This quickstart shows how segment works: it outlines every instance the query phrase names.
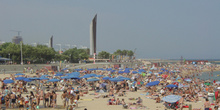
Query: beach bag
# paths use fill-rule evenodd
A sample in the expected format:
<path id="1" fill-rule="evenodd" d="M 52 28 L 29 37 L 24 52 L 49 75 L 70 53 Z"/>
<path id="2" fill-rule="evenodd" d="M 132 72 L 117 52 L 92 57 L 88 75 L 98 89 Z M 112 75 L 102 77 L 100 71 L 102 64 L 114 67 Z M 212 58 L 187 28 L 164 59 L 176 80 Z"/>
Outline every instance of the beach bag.
<path id="1" fill-rule="evenodd" d="M 1 97 L 1 103 L 4 104 L 5 102 L 4 97 Z"/>

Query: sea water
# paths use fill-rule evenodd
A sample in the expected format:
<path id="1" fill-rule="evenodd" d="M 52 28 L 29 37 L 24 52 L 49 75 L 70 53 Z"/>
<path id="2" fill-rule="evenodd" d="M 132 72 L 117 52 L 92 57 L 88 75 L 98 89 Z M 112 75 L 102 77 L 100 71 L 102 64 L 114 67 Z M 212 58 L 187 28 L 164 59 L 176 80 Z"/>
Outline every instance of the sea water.
<path id="1" fill-rule="evenodd" d="M 201 79 L 204 80 L 208 80 L 212 81 L 213 80 L 220 81 L 220 71 L 216 71 L 212 73 L 210 72 L 204 72 L 201 74 L 200 74 L 197 76 L 196 77 Z"/>

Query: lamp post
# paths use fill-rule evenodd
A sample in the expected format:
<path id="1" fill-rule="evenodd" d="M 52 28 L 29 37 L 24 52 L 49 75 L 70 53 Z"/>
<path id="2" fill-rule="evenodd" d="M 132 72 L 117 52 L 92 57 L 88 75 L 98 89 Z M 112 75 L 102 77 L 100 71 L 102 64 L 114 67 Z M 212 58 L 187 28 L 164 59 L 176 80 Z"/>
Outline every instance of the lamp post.
<path id="1" fill-rule="evenodd" d="M 21 55 L 21 65 L 23 65 L 23 60 L 22 47 L 22 40 L 20 43 Z"/>
<path id="2" fill-rule="evenodd" d="M 59 54 L 61 54 L 61 44 L 55 44 L 58 45 L 60 46 Z"/>

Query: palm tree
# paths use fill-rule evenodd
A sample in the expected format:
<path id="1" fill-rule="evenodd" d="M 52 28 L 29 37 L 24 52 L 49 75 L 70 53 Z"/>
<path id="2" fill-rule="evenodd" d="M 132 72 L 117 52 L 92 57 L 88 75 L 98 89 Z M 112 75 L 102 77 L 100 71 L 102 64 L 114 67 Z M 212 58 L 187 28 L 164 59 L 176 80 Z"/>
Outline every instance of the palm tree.
<path id="1" fill-rule="evenodd" d="M 133 55 L 134 57 L 134 52 L 130 50 L 127 52 L 127 56 L 128 54 L 130 61 L 132 58 Z"/>

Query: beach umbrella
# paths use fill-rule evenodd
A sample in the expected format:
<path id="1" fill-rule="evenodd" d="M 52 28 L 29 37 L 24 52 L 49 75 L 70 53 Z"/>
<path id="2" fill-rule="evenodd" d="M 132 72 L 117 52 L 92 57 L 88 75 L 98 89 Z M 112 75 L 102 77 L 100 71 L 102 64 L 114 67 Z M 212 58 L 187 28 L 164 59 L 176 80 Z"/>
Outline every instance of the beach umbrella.
<path id="1" fill-rule="evenodd" d="M 43 75 L 40 77 L 50 77 L 50 75 Z"/>
<path id="2" fill-rule="evenodd" d="M 63 73 L 61 72 L 57 72 L 56 75 L 53 76 L 63 76 Z"/>
<path id="3" fill-rule="evenodd" d="M 150 82 L 146 84 L 146 87 L 151 86 L 157 85 L 161 82 L 157 81 L 152 81 L 154 82 Z"/>
<path id="4" fill-rule="evenodd" d="M 188 78 L 183 80 L 185 80 L 185 81 L 189 82 L 193 81 L 192 80 Z"/>
<path id="5" fill-rule="evenodd" d="M 168 84 L 170 85 L 165 86 L 171 88 L 177 87 L 179 86 L 172 84 Z"/>
<path id="6" fill-rule="evenodd" d="M 98 75 L 96 74 L 93 73 L 89 74 L 91 77 L 96 77 Z"/>
<path id="7" fill-rule="evenodd" d="M 117 78 L 110 78 L 109 80 L 113 82 L 117 82 L 124 81 L 123 79 Z"/>
<path id="8" fill-rule="evenodd" d="M 102 68 L 98 68 L 98 70 L 105 70 Z"/>
<path id="9" fill-rule="evenodd" d="M 219 84 L 220 84 L 220 81 L 218 81 L 214 83 Z"/>
<path id="10" fill-rule="evenodd" d="M 106 80 L 110 79 L 110 77 L 104 77 L 101 79 Z"/>
<path id="11" fill-rule="evenodd" d="M 14 81 L 10 79 L 7 79 L 3 81 L 5 84 L 14 83 Z"/>
<path id="12" fill-rule="evenodd" d="M 24 77 L 17 77 L 14 79 L 18 80 L 22 80 L 26 78 Z"/>
<path id="13" fill-rule="evenodd" d="M 162 74 L 164 72 L 159 72 L 157 73 Z"/>
<path id="14" fill-rule="evenodd" d="M 136 71 L 132 71 L 133 74 L 139 73 Z"/>
<path id="15" fill-rule="evenodd" d="M 92 79 L 88 79 L 87 82 L 90 82 L 99 81 L 99 79 L 93 78 Z"/>
<path id="16" fill-rule="evenodd" d="M 115 72 L 117 70 L 111 70 L 111 73 Z"/>
<path id="17" fill-rule="evenodd" d="M 60 71 L 63 71 L 68 70 L 68 68 L 65 68 Z"/>
<path id="18" fill-rule="evenodd" d="M 18 73 L 16 74 L 15 75 L 15 76 L 24 75 L 23 73 Z"/>
<path id="19" fill-rule="evenodd" d="M 124 73 L 124 71 L 118 71 L 119 75 L 120 74 Z"/>
<path id="20" fill-rule="evenodd" d="M 112 70 L 112 68 L 108 68 L 105 70 L 110 71 Z"/>
<path id="21" fill-rule="evenodd" d="M 67 73 L 66 76 L 71 76 L 69 75 L 74 76 L 80 76 L 80 72 L 74 72 L 70 73 Z"/>
<path id="22" fill-rule="evenodd" d="M 72 79 L 68 76 L 64 76 L 62 77 L 60 78 L 62 79 Z"/>
<path id="23" fill-rule="evenodd" d="M 80 77 L 75 75 L 68 75 L 70 76 L 66 76 L 72 79 L 80 79 Z"/>
<path id="24" fill-rule="evenodd" d="M 178 95 L 170 95 L 163 97 L 162 100 L 169 103 L 174 103 L 180 100 L 182 97 Z"/>
<path id="25" fill-rule="evenodd" d="M 38 80 L 40 79 L 36 77 L 32 77 L 29 79 L 34 80 Z"/>
<path id="26" fill-rule="evenodd" d="M 97 77 L 103 77 L 105 75 L 96 75 L 98 76 L 94 76 Z"/>
<path id="27" fill-rule="evenodd" d="M 23 81 L 28 82 L 34 81 L 29 78 L 24 78 L 26 79 L 23 79 Z"/>
<path id="28" fill-rule="evenodd" d="M 130 78 L 124 77 L 119 79 L 128 80 L 132 80 Z"/>
<path id="29" fill-rule="evenodd" d="M 75 71 L 82 71 L 84 69 L 75 69 Z"/>
<path id="30" fill-rule="evenodd" d="M 40 77 L 39 80 L 49 80 L 49 78 L 44 77 Z"/>
<path id="31" fill-rule="evenodd" d="M 138 72 L 147 72 L 143 69 L 139 69 Z"/>
<path id="32" fill-rule="evenodd" d="M 58 79 L 51 79 L 46 82 L 57 82 L 61 80 Z"/>
<path id="33" fill-rule="evenodd" d="M 129 70 L 125 70 L 124 73 L 130 73 L 130 71 Z"/>

